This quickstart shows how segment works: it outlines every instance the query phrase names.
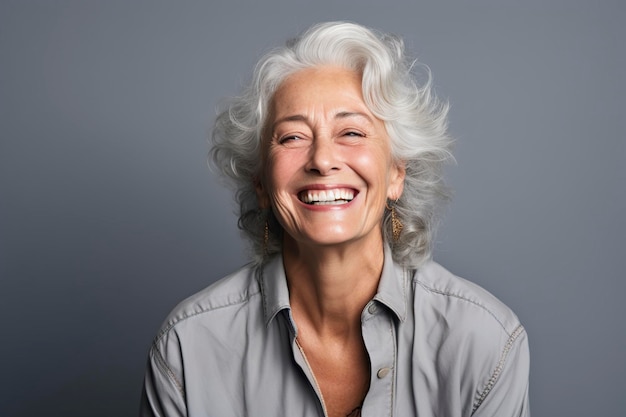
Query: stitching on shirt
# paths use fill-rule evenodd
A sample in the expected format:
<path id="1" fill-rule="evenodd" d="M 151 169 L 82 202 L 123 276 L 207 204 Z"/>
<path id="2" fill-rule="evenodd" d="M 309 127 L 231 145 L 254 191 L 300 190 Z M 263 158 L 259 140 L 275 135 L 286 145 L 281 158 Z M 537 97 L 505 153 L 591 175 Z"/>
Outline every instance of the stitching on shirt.
<path id="1" fill-rule="evenodd" d="M 454 294 L 427 286 L 426 284 L 419 280 L 415 280 L 416 284 L 417 283 L 425 289 L 430 292 L 442 295 L 456 298 L 468 302 L 477 306 L 481 308 L 490 314 L 500 325 L 503 329 L 507 335 L 511 336 L 511 334 L 500 319 L 489 309 L 485 306 L 471 299 L 455 294 Z"/>
<path id="2" fill-rule="evenodd" d="M 261 297 L 262 301 L 263 310 L 265 318 L 267 317 L 267 307 L 266 296 L 267 292 L 266 292 L 264 279 L 263 270 L 262 268 L 258 268 L 256 272 L 256 276 L 257 282 L 258 282 L 260 287 L 260 292 L 264 295 Z"/>
<path id="3" fill-rule="evenodd" d="M 247 290 L 246 290 L 241 299 L 225 304 L 212 307 L 201 307 L 201 311 L 196 311 L 191 314 L 185 315 L 179 318 L 174 319 L 171 323 L 167 324 L 156 337 L 154 343 L 158 343 L 164 336 L 168 332 L 179 323 L 193 317 L 209 312 L 229 307 L 235 305 L 244 303 L 250 300 L 251 297 L 261 293 L 258 291 L 251 293 Z"/>
<path id="4" fill-rule="evenodd" d="M 403 268 L 403 287 L 404 309 L 404 314 L 402 318 L 402 321 L 406 320 L 406 318 L 408 314 L 408 291 L 407 289 L 410 278 L 413 274 L 410 272 L 405 268 Z"/>
<path id="5" fill-rule="evenodd" d="M 176 376 L 164 359 L 158 347 L 154 344 L 153 348 L 156 364 L 160 371 L 167 376 L 181 395 L 184 401 L 185 397 L 185 394 L 182 383 Z"/>
<path id="6" fill-rule="evenodd" d="M 497 381 L 501 373 L 509 353 L 513 345 L 516 340 L 524 331 L 523 325 L 519 325 L 512 333 L 506 343 L 500 357 L 499 361 L 488 382 L 484 389 L 475 402 L 472 411 L 472 415 L 478 409 L 484 400 L 490 392 Z"/>

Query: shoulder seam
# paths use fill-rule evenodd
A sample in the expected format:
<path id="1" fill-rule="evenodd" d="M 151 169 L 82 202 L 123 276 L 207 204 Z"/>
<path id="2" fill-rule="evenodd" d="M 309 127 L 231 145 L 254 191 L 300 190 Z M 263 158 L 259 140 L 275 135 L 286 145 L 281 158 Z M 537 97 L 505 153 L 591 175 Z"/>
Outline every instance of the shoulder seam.
<path id="1" fill-rule="evenodd" d="M 181 317 L 176 318 L 170 323 L 163 327 L 155 339 L 153 343 L 156 345 L 163 337 L 167 333 L 174 327 L 179 323 L 193 317 L 209 312 L 229 307 L 235 305 L 244 303 L 250 300 L 251 297 L 256 295 L 260 293 L 260 290 L 255 292 L 250 293 L 248 290 L 246 290 L 244 296 L 239 300 L 213 307 L 209 307 L 203 308 L 199 311 L 196 311 L 191 314 L 185 315 Z"/>
<path id="2" fill-rule="evenodd" d="M 503 322 L 488 308 L 484 305 L 466 297 L 430 287 L 420 280 L 417 279 L 414 281 L 427 291 L 441 295 L 452 297 L 465 301 L 479 307 L 489 313 L 496 321 L 502 328 L 507 335 L 511 336 L 512 334 L 507 329 Z"/>
<path id="3" fill-rule="evenodd" d="M 525 331 L 521 324 L 512 332 L 503 349 L 499 360 L 487 384 L 474 403 L 472 410 L 472 415 L 475 413 L 494 386 L 498 380 L 510 351 L 518 337 Z"/>
<path id="4" fill-rule="evenodd" d="M 185 394 L 182 382 L 178 379 L 165 360 L 162 355 L 157 345 L 153 343 L 153 355 L 158 369 L 169 379 L 180 394 L 185 401 Z"/>

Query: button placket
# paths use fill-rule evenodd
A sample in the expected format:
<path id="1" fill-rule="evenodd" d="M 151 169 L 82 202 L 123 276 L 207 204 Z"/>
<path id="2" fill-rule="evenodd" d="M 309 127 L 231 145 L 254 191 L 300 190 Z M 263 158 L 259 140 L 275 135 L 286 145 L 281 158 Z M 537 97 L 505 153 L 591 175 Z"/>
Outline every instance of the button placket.
<path id="1" fill-rule="evenodd" d="M 394 323 L 390 315 L 374 301 L 367 308 L 362 318 L 362 329 L 364 341 L 369 355 L 372 372 L 370 382 L 370 388 L 363 405 L 363 415 L 391 416 L 393 408 L 394 375 L 393 368 L 395 361 L 396 353 L 395 349 L 396 345 L 395 338 Z"/>

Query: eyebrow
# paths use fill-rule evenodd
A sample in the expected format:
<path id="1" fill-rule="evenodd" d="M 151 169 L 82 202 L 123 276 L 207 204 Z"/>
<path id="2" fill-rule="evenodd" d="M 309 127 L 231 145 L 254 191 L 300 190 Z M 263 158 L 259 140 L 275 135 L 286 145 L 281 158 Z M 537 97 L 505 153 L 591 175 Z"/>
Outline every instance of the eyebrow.
<path id="1" fill-rule="evenodd" d="M 368 122 L 373 123 L 373 122 L 372 118 L 368 115 L 364 113 L 360 112 L 351 112 L 343 111 L 345 112 L 340 112 L 335 115 L 335 119 L 340 119 L 354 117 L 361 117 L 366 118 Z"/>
<path id="2" fill-rule="evenodd" d="M 371 117 L 365 113 L 359 112 L 341 111 L 335 114 L 334 119 L 344 119 L 354 117 L 361 117 L 366 119 L 369 123 L 373 124 L 373 121 Z M 307 122 L 307 117 L 303 115 L 299 114 L 294 115 L 290 115 L 275 121 L 272 125 L 272 132 L 275 128 L 275 127 L 281 123 L 295 121 Z"/>

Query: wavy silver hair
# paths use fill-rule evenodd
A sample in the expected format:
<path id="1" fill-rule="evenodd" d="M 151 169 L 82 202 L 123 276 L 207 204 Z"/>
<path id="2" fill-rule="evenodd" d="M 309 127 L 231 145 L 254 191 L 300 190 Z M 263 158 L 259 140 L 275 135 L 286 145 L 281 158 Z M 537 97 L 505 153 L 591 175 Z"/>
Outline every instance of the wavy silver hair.
<path id="1" fill-rule="evenodd" d="M 384 122 L 391 142 L 392 156 L 404 165 L 406 172 L 403 195 L 394 203 L 396 214 L 404 226 L 398 240 L 392 240 L 391 212 L 386 210 L 382 222 L 384 238 L 391 246 L 394 259 L 406 267 L 415 268 L 430 257 L 440 204 L 447 199 L 448 193 L 442 178 L 443 163 L 451 157 L 450 150 L 451 140 L 447 133 L 447 119 L 448 105 L 438 100 L 432 92 L 432 79 L 427 68 L 408 59 L 405 54 L 403 41 L 396 36 L 379 33 L 357 24 L 344 22 L 330 22 L 315 25 L 301 35 L 262 57 L 255 68 L 252 80 L 241 96 L 233 98 L 225 109 L 218 114 L 212 134 L 213 145 L 209 157 L 212 166 L 218 169 L 231 183 L 236 192 L 235 198 L 239 205 L 239 227 L 250 240 L 255 261 L 260 263 L 273 254 L 281 251 L 283 230 L 270 210 L 262 211 L 259 207 L 255 190 L 255 181 L 261 174 L 261 143 L 271 100 L 278 87 L 289 75 L 306 68 L 329 65 L 351 69 L 361 74 L 364 101 L 372 113 Z M 425 82 L 420 85 L 414 72 L 417 67 L 424 70 Z M 269 240 L 264 244 L 266 220 L 269 227 Z"/>

